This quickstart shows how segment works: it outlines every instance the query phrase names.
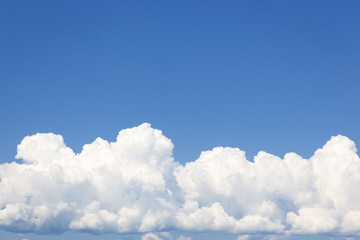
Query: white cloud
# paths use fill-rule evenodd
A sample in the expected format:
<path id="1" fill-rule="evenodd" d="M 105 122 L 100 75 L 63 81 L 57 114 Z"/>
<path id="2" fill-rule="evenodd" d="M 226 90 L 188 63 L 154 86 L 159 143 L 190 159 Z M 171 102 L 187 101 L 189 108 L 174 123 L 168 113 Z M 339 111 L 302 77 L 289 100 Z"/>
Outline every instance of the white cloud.
<path id="1" fill-rule="evenodd" d="M 218 202 L 213 203 L 210 207 L 205 207 L 199 208 L 197 201 L 187 201 L 182 208 L 178 210 L 176 217 L 177 222 L 180 229 L 191 230 L 203 231 L 210 230 L 227 230 L 231 231 L 236 225 L 236 220 L 225 212 L 220 203 Z"/>
<path id="2" fill-rule="evenodd" d="M 168 232 L 160 232 L 156 233 L 151 232 L 144 234 L 141 239 L 142 240 L 169 240 L 173 239 L 170 233 Z"/>
<path id="3" fill-rule="evenodd" d="M 299 234 L 334 233 L 354 236 L 360 234 L 360 191 L 356 191 L 360 185 L 360 162 L 354 143 L 344 136 L 333 137 L 308 160 L 294 153 L 287 153 L 283 159 L 265 152 L 259 152 L 252 162 L 247 160 L 244 152 L 236 148 L 219 147 L 203 152 L 197 160 L 182 165 L 174 161 L 172 157 L 173 143 L 159 130 L 155 130 L 148 124 L 143 124 L 137 127 L 120 131 L 115 143 L 98 138 L 93 143 L 85 145 L 81 153 L 76 154 L 66 146 L 62 137 L 51 133 L 34 135 L 25 137 L 19 146 L 16 158 L 22 159 L 22 163 L 5 163 L 0 165 L 0 228 L 11 231 L 47 233 L 77 230 L 99 233 L 106 232 L 128 233 L 133 232 L 157 232 L 169 229 L 196 231 L 224 231 L 240 234 L 246 238 L 247 234 L 265 233 L 274 234 L 294 233 Z M 147 233 L 142 237 L 148 239 L 165 239 L 171 237 L 168 233 Z"/>
<path id="4" fill-rule="evenodd" d="M 117 232 L 148 231 L 154 229 L 160 229 L 172 222 L 170 216 L 174 215 L 175 207 L 169 186 L 171 174 L 175 165 L 172 158 L 172 151 L 173 145 L 170 140 L 163 136 L 161 131 L 152 129 L 149 124 L 144 124 L 138 127 L 121 131 L 118 136 L 116 142 L 110 143 L 99 138 L 92 143 L 84 146 L 81 154 L 74 154 L 72 150 L 65 145 L 61 136 L 53 134 L 38 134 L 26 137 L 18 147 L 17 158 L 22 158 L 24 163 L 20 164 L 15 163 L 1 165 L 0 172 L 1 179 L 0 188 L 2 193 L 0 199 L 0 224 L 3 228 L 18 231 L 25 231 L 48 232 L 55 228 L 59 231 L 74 230 L 85 230 L 99 232 Z"/>
<path id="5" fill-rule="evenodd" d="M 172 237 L 170 233 L 168 232 L 159 232 L 158 234 L 163 237 L 171 239 Z"/>
<path id="6" fill-rule="evenodd" d="M 177 240 L 191 240 L 191 237 L 186 237 L 182 235 L 178 237 Z"/>
<path id="7" fill-rule="evenodd" d="M 143 235 L 141 239 L 142 240 L 164 240 L 157 235 L 158 234 L 152 233 L 148 233 L 144 235 Z"/>
<path id="8" fill-rule="evenodd" d="M 284 240 L 288 238 L 288 236 L 286 235 L 272 235 L 270 234 L 263 238 L 265 240 Z"/>
<path id="9" fill-rule="evenodd" d="M 286 220 L 292 227 L 292 231 L 296 233 L 305 233 L 309 234 L 324 233 L 333 231 L 339 224 L 337 220 L 335 211 L 330 210 L 322 208 L 301 208 L 298 215 L 292 212 L 288 213 Z"/>
<path id="10" fill-rule="evenodd" d="M 235 239 L 238 240 L 249 240 L 250 239 L 250 235 L 240 235 Z"/>

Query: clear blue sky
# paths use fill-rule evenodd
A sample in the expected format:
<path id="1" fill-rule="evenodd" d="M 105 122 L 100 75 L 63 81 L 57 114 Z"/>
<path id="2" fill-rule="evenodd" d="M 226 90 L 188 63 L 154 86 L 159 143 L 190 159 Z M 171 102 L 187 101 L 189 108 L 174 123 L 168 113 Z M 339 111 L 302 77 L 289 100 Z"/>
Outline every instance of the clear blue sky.
<path id="1" fill-rule="evenodd" d="M 260 149 L 281 156 L 288 152 L 295 152 L 307 158 L 333 135 L 342 134 L 360 144 L 360 1 L 307 0 L 197 1 L 19 1 L 2 0 L 0 7 L 0 162 L 13 162 L 17 146 L 24 136 L 40 132 L 52 132 L 63 135 L 66 144 L 77 152 L 81 151 L 83 144 L 90 143 L 97 137 L 113 141 L 119 130 L 148 122 L 173 141 L 175 160 L 183 163 L 195 160 L 202 151 L 218 146 L 238 147 L 246 152 L 250 160 Z"/>

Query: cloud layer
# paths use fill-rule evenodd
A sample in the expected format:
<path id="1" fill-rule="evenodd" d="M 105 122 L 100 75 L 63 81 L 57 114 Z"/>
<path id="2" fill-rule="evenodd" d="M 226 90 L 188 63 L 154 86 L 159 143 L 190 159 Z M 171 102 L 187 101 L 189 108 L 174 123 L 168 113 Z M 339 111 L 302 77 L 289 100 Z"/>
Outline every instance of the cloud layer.
<path id="1" fill-rule="evenodd" d="M 333 137 L 308 160 L 294 153 L 287 153 L 283 159 L 265 152 L 259 152 L 252 162 L 247 160 L 244 152 L 237 148 L 219 147 L 203 152 L 197 160 L 181 165 L 172 158 L 173 143 L 161 131 L 151 128 L 150 124 L 145 123 L 137 127 L 120 131 L 115 143 L 98 138 L 91 144 L 84 145 L 82 152 L 77 155 L 65 145 L 62 136 L 51 133 L 26 136 L 18 147 L 17 159 L 22 159 L 21 163 L 5 163 L 0 165 L 0 228 L 16 232 L 58 233 L 70 230 L 87 231 L 98 233 L 109 232 L 124 233 L 161 231 L 169 229 L 176 229 L 188 231 L 224 231 L 239 234 L 250 234 L 263 233 L 282 234 L 286 233 L 307 234 L 328 233 L 333 234 L 356 235 L 360 234 L 360 162 L 354 142 L 344 136 Z"/>

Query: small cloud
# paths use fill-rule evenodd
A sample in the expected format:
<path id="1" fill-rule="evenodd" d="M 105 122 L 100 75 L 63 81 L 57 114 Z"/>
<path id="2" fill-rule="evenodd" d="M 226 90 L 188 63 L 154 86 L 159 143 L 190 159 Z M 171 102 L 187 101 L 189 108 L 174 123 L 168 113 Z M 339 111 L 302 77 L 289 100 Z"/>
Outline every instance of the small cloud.
<path id="1" fill-rule="evenodd" d="M 186 237 L 182 235 L 178 237 L 177 240 L 191 240 L 191 237 Z"/>
<path id="2" fill-rule="evenodd" d="M 143 235 L 141 239 L 142 240 L 164 240 L 157 235 L 158 234 L 152 233 L 148 233 L 144 235 Z"/>
<path id="3" fill-rule="evenodd" d="M 236 240 L 249 240 L 250 239 L 250 235 L 242 235 L 238 236 Z"/>
<path id="4" fill-rule="evenodd" d="M 290 236 L 286 235 L 268 235 L 263 239 L 266 240 L 284 240 L 288 238 Z"/>

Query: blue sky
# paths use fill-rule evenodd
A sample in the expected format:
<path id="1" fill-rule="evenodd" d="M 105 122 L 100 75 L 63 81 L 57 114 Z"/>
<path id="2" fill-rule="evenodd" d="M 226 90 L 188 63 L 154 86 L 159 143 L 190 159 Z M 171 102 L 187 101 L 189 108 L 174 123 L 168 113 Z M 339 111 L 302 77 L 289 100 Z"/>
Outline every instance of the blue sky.
<path id="1" fill-rule="evenodd" d="M 251 160 L 261 150 L 283 157 L 285 153 L 295 152 L 307 159 L 332 136 L 340 134 L 345 135 L 356 143 L 360 143 L 360 115 L 358 108 L 360 101 L 360 1 L 279 1 L 104 1 L 5 1 L 0 2 L 0 163 L 12 162 L 16 153 L 16 147 L 25 136 L 41 132 L 52 132 L 63 136 L 66 144 L 77 153 L 81 152 L 83 145 L 92 142 L 98 137 L 114 142 L 119 130 L 140 125 L 145 122 L 151 123 L 153 128 L 160 129 L 174 144 L 173 158 L 182 164 L 196 160 L 201 152 L 219 146 L 230 146 L 246 151 L 247 158 Z M 0 238 L 21 239 L 17 234 L 0 231 Z M 80 239 L 78 233 L 67 233 L 67 239 Z M 117 239 L 108 236 L 94 235 L 93 239 Z M 43 236 L 31 235 L 30 240 L 43 239 Z"/>

